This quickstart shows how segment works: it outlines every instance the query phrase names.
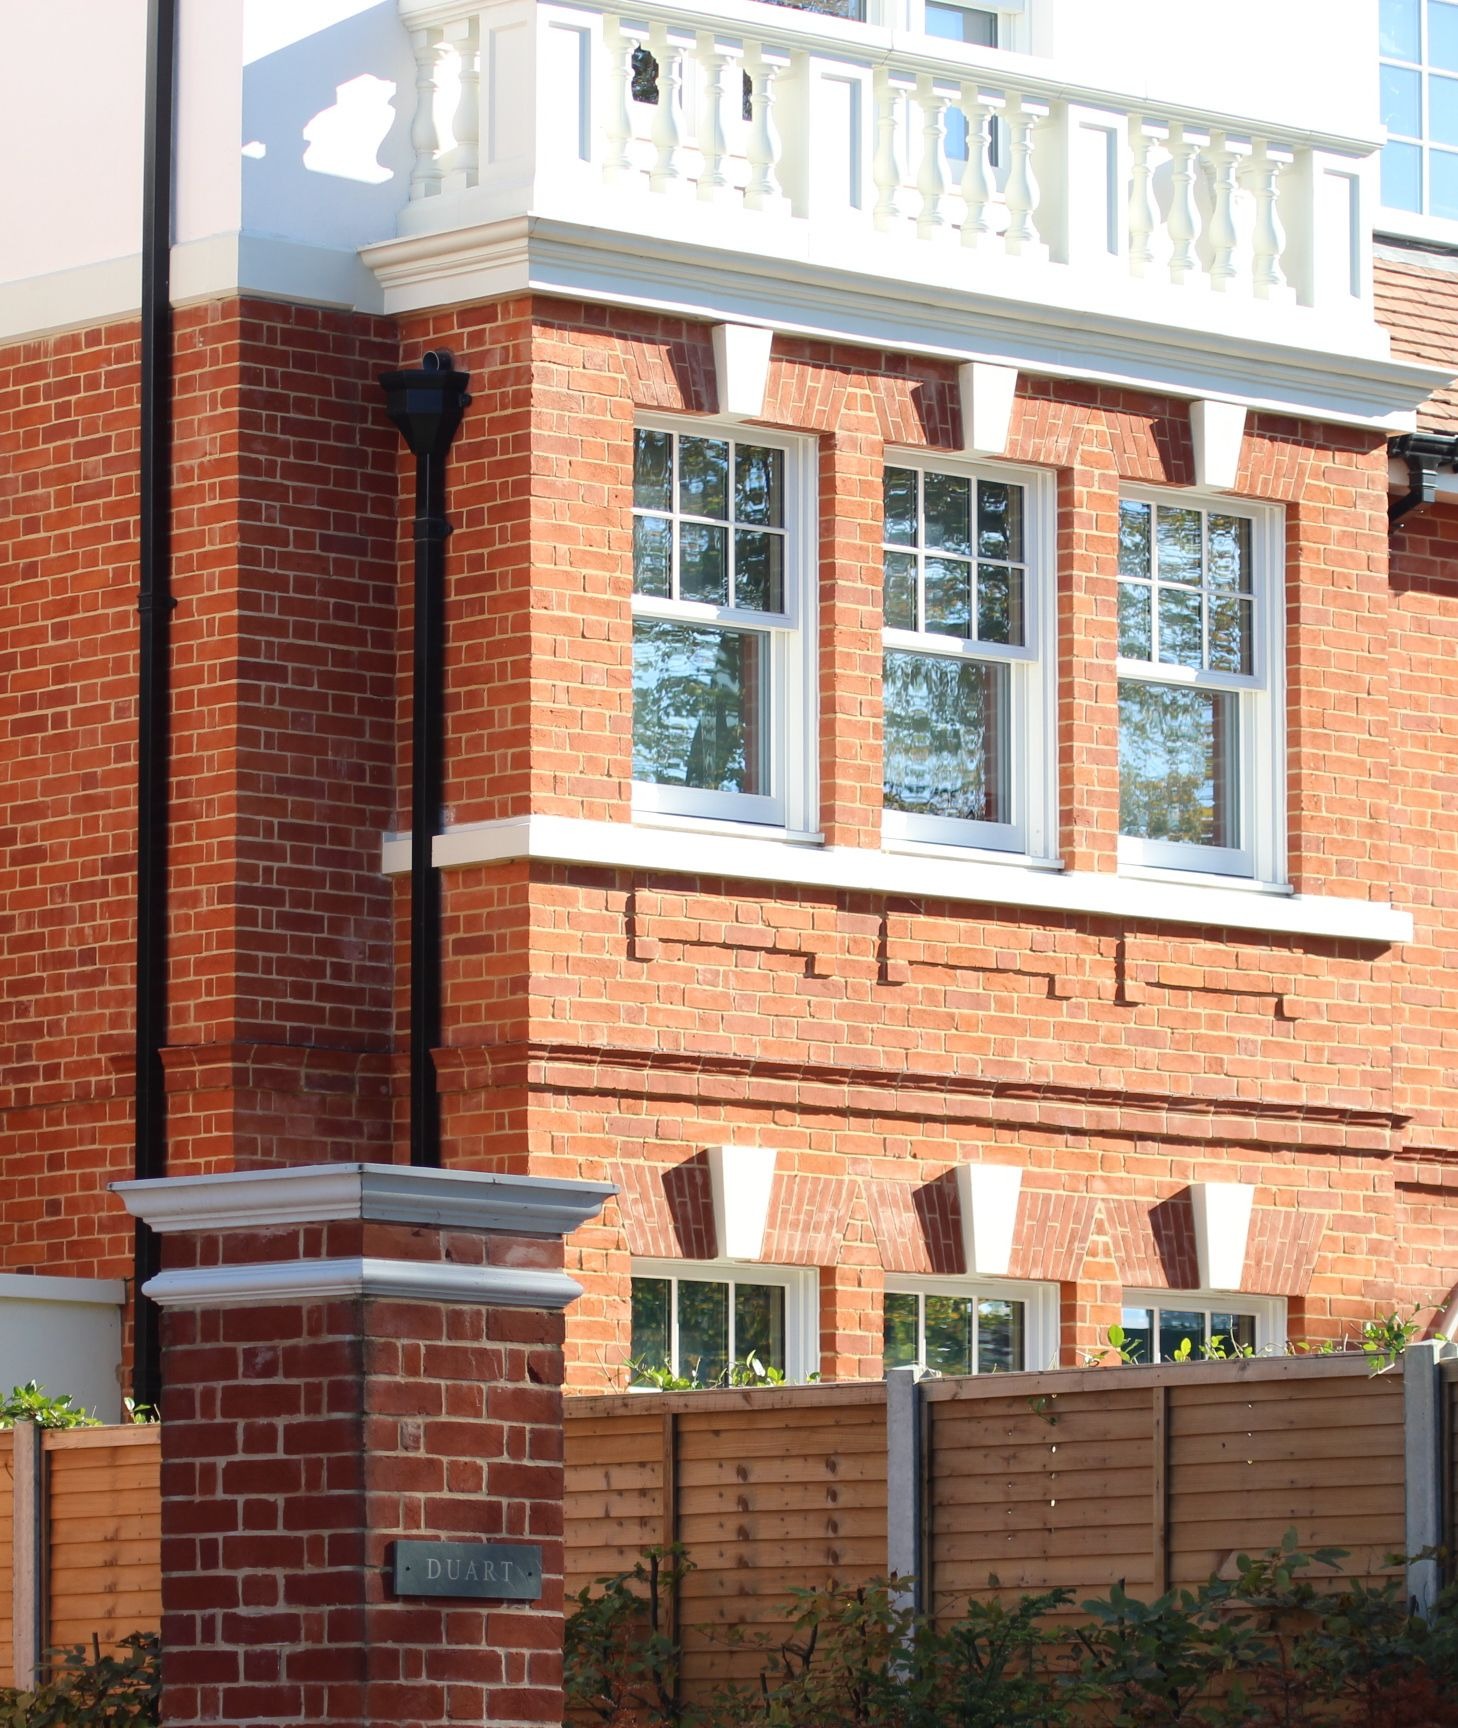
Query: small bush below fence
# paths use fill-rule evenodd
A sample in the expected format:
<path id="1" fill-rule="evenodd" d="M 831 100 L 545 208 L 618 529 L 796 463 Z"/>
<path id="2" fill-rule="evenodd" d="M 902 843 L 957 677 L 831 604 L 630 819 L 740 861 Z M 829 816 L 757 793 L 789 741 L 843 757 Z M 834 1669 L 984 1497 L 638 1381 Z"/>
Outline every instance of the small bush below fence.
<path id="1" fill-rule="evenodd" d="M 1333 1584 L 1348 1557 L 1339 1550 L 1303 1555 L 1290 1533 L 1283 1545 L 1257 1557 L 1240 1555 L 1231 1574 L 1142 1603 L 1120 1588 L 1080 1604 L 1071 1624 L 1072 1591 L 1060 1589 L 1006 1599 L 972 1599 L 958 1617 L 925 1615 L 909 1605 L 911 1580 L 880 1580 L 858 1588 L 800 1593 L 795 1625 L 778 1647 L 755 1649 L 762 1670 L 756 1684 L 726 1684 L 706 1703 L 685 1702 L 670 1607 L 689 1569 L 680 1551 L 651 1551 L 635 1568 L 582 1591 L 567 1629 L 567 1694 L 572 1720 L 619 1728 L 1003 1728 L 1454 1728 L 1458 1723 L 1458 1592 L 1448 1591 L 1427 1620 L 1412 1614 L 1397 1582 Z"/>

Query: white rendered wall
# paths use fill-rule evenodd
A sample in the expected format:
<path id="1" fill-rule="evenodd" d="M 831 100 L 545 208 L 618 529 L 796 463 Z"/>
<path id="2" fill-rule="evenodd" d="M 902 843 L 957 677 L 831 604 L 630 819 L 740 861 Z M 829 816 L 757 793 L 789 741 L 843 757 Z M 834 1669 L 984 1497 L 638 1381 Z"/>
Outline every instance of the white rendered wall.
<path id="1" fill-rule="evenodd" d="M 122 1411 L 119 1375 L 121 1356 L 121 1320 L 124 1291 L 122 1282 L 5 1274 L 0 1276 L 0 1391 L 35 1380 L 52 1396 L 69 1395 L 74 1405 L 88 1409 L 105 1422 L 120 1421 Z"/>
<path id="2" fill-rule="evenodd" d="M 0 280 L 19 280 L 137 253 L 141 213 L 140 157 L 143 117 L 145 5 L 138 0 L 50 0 L 43 6 L 13 0 L 0 10 L 0 130 L 6 160 L 0 183 Z"/>
<path id="3" fill-rule="evenodd" d="M 394 0 L 180 0 L 178 31 L 175 233 L 179 248 L 247 235 L 352 256 L 358 246 L 390 236 L 408 192 L 415 64 Z M 126 261 L 133 305 L 140 242 L 146 0 L 48 0 L 44 7 L 15 2 L 0 8 L 0 110 L 9 160 L 0 179 L 0 284 Z"/>
<path id="4" fill-rule="evenodd" d="M 1378 133 L 1377 0 L 1028 0 L 1030 45 L 1034 53 L 1055 58 L 1061 71 L 1082 81 L 1204 108 L 1278 121 L 1283 131 L 1303 129 L 1361 135 Z"/>

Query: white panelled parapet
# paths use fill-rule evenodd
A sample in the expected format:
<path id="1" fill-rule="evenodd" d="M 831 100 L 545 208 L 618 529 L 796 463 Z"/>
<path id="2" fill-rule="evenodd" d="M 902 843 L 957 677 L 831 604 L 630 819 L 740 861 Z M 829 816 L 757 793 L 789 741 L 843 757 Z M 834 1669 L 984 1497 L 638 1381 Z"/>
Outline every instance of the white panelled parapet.
<path id="1" fill-rule="evenodd" d="M 1371 144 L 1360 139 L 1289 137 L 1212 113 L 1189 113 L 1052 78 L 1033 61 L 785 10 L 772 13 L 731 0 L 642 0 L 628 11 L 606 0 L 401 0 L 418 59 L 410 233 L 455 222 L 452 193 L 517 185 L 529 164 L 537 173 L 665 200 L 663 219 L 678 200 L 784 215 L 1032 263 L 1104 268 L 1152 284 L 1315 307 L 1363 299 L 1362 272 L 1351 269 L 1360 214 L 1356 173 Z M 1330 198 L 1324 180 L 1334 175 L 1347 195 Z"/>

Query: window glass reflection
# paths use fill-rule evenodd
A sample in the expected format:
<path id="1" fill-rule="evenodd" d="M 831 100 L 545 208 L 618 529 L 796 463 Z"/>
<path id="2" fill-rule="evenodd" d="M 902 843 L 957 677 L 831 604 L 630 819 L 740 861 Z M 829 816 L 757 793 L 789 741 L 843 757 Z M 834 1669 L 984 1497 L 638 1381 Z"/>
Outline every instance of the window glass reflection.
<path id="1" fill-rule="evenodd" d="M 1120 828 L 1123 835 L 1222 848 L 1239 846 L 1238 793 L 1237 705 L 1230 692 L 1120 681 Z"/>
<path id="2" fill-rule="evenodd" d="M 633 664 L 633 774 L 638 781 L 706 790 L 763 793 L 766 785 L 766 704 L 763 640 L 758 634 L 639 618 L 634 623 Z"/>

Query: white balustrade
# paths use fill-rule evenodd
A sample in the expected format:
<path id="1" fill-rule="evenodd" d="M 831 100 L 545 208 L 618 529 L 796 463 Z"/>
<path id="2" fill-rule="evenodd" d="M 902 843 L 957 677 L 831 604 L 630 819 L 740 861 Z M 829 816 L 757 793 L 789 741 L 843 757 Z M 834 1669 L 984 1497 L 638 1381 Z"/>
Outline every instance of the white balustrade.
<path id="1" fill-rule="evenodd" d="M 700 0 L 642 0 L 636 12 L 619 0 L 466 0 L 401 0 L 402 11 L 429 19 L 411 32 L 416 67 L 411 224 L 421 232 L 425 205 L 438 210 L 440 227 L 475 223 L 496 185 L 520 200 L 525 186 L 574 189 L 599 226 L 612 226 L 615 199 L 632 225 L 649 221 L 679 198 L 724 211 L 725 219 L 803 222 L 811 257 L 818 224 L 837 246 L 860 225 L 870 249 L 898 241 L 886 269 L 914 281 L 917 255 L 964 256 L 971 288 L 985 258 L 1024 271 L 1076 270 L 1090 281 L 1132 280 L 1130 292 L 1199 293 L 1285 304 L 1356 303 L 1363 287 L 1350 270 L 1314 268 L 1312 258 L 1352 256 L 1315 232 L 1326 208 L 1345 210 L 1353 233 L 1361 215 L 1360 151 L 1349 146 L 1239 131 L 1230 120 L 1031 77 L 1006 75 L 998 54 L 842 26 L 787 10 L 750 26 L 747 9 Z M 1301 192 L 1337 183 L 1341 199 Z M 454 78 L 437 75 L 442 56 L 454 56 Z M 752 246 L 749 228 L 735 228 L 734 246 Z M 449 116 L 442 85 L 460 93 Z"/>

